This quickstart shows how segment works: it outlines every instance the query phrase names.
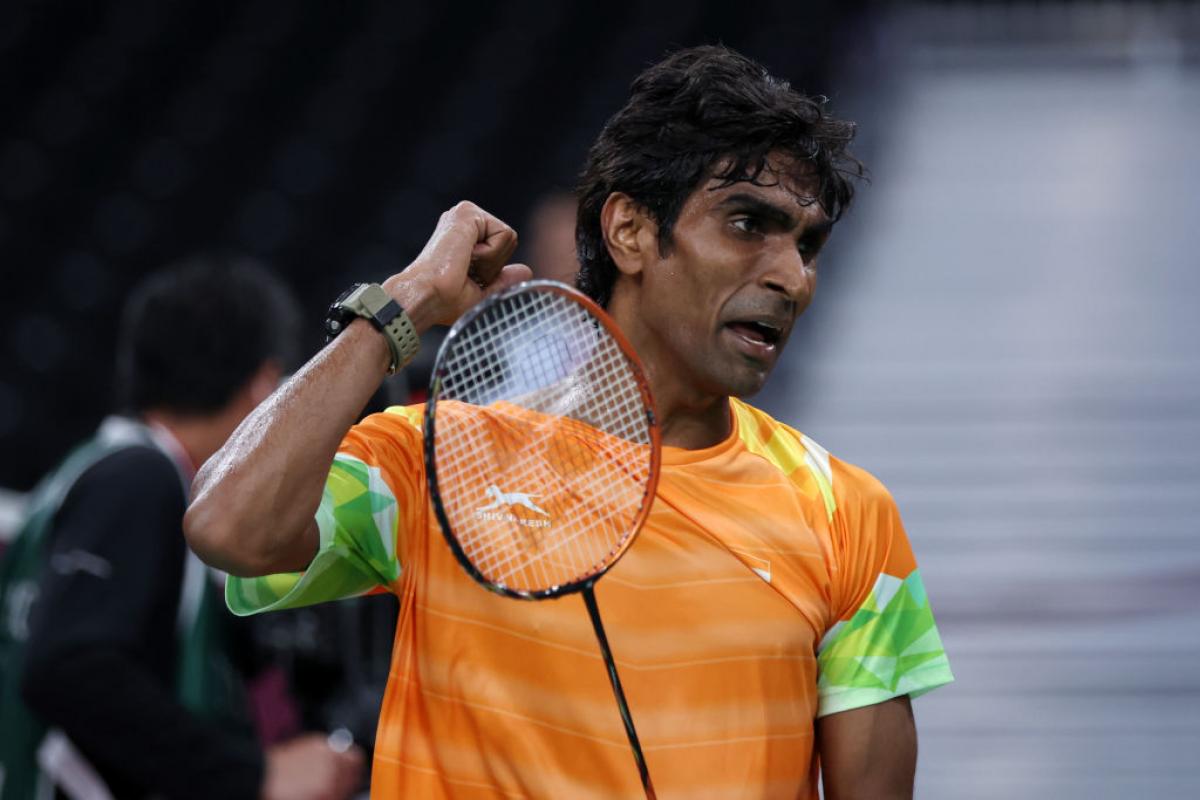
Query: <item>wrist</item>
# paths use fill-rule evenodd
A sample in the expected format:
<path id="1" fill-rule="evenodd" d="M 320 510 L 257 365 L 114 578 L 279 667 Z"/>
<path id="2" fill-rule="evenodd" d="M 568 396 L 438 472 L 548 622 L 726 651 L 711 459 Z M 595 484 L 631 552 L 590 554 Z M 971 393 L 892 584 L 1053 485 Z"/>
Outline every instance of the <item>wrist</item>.
<path id="1" fill-rule="evenodd" d="M 378 284 L 360 283 L 350 287 L 331 305 L 324 323 L 328 342 L 339 336 L 353 321 L 364 319 L 381 334 L 391 354 L 388 375 L 404 367 L 416 355 L 420 345 L 419 336 L 408 315 L 392 296 Z"/>
<path id="2" fill-rule="evenodd" d="M 350 346 L 370 355 L 371 364 L 378 364 L 381 377 L 387 377 L 390 373 L 393 360 L 393 353 L 391 348 L 384 337 L 365 318 L 357 318 L 350 323 L 339 339 L 347 339 L 352 342 Z"/>
<path id="3" fill-rule="evenodd" d="M 400 273 L 389 278 L 381 284 L 382 288 L 404 309 L 418 335 L 424 334 L 429 328 L 438 323 L 434 293 L 415 279 Z"/>

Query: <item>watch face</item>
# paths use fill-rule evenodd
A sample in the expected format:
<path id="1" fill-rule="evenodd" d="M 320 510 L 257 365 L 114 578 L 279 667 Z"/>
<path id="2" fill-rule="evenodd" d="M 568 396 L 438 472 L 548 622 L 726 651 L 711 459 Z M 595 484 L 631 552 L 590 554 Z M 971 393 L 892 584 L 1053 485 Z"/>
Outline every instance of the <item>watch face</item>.
<path id="1" fill-rule="evenodd" d="M 354 312 L 347 308 L 342 304 L 364 284 L 357 283 L 352 285 L 337 298 L 328 310 L 324 324 L 326 335 L 326 342 L 331 340 L 342 332 L 347 325 L 357 316 Z"/>
<path id="2" fill-rule="evenodd" d="M 326 334 L 327 342 L 342 332 L 342 331 L 356 315 L 348 312 L 339 306 L 331 309 L 329 314 L 324 321 L 324 326 Z"/>
<path id="3" fill-rule="evenodd" d="M 346 289 L 333 303 L 333 307 L 339 306 L 343 303 L 356 291 L 361 288 L 364 284 L 360 283 L 355 283 Z"/>

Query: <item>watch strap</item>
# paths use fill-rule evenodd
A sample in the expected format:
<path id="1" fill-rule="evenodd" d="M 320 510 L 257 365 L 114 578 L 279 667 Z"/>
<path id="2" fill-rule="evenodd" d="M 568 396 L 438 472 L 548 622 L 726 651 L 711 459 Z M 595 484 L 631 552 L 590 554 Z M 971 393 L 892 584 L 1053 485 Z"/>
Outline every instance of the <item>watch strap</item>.
<path id="1" fill-rule="evenodd" d="M 415 356 L 419 350 L 420 340 L 408 314 L 393 300 L 389 299 L 391 305 L 395 307 L 396 312 L 389 321 L 382 325 L 380 329 L 388 344 L 392 354 L 392 362 L 389 368 L 388 375 L 393 374 L 408 364 Z M 377 322 L 379 318 L 375 317 L 372 321 Z"/>
<path id="2" fill-rule="evenodd" d="M 419 337 L 408 315 L 398 303 L 378 284 L 356 284 L 334 304 L 330 319 L 340 316 L 345 319 L 351 315 L 364 318 L 383 334 L 391 352 L 392 357 L 388 372 L 389 376 L 409 363 L 419 350 Z M 346 323 L 334 321 L 332 327 L 327 319 L 327 329 L 331 338 L 344 329 Z"/>

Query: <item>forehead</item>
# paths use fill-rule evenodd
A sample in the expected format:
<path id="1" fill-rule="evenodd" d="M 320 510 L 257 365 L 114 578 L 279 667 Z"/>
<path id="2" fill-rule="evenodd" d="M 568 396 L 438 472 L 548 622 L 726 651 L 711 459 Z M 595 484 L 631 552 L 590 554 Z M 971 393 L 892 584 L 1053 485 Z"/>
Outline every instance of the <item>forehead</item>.
<path id="1" fill-rule="evenodd" d="M 696 203 L 700 210 L 717 206 L 726 198 L 734 194 L 754 196 L 807 221 L 828 221 L 828 216 L 819 203 L 820 177 L 811 163 L 780 154 L 770 154 L 761 172 L 733 178 L 714 177 L 724 174 L 732 164 L 729 159 L 716 162 L 710 175 L 689 198 L 688 204 Z"/>

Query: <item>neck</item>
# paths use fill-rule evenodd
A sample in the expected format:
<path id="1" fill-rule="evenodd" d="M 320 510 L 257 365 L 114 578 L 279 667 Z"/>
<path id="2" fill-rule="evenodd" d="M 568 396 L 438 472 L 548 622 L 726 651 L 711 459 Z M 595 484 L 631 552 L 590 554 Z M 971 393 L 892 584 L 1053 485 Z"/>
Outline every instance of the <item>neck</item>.
<path id="1" fill-rule="evenodd" d="M 702 449 L 716 445 L 728 437 L 733 429 L 727 396 L 699 395 L 694 392 L 681 392 L 667 381 L 656 381 L 651 367 L 647 364 L 650 384 L 660 418 L 663 445 L 691 450 Z"/>
<path id="2" fill-rule="evenodd" d="M 142 419 L 149 424 L 162 426 L 177 440 L 190 460 L 193 469 L 198 469 L 211 455 L 217 451 L 236 425 L 236 421 L 226 420 L 227 412 L 223 411 L 210 415 L 189 415 L 162 409 L 151 409 L 142 413 Z"/>
<path id="3" fill-rule="evenodd" d="M 610 313 L 630 342 L 645 370 L 659 418 L 663 445 L 692 450 L 710 447 L 726 439 L 733 431 L 728 396 L 697 388 L 696 381 L 681 373 L 679 361 L 663 350 L 661 342 L 639 323 L 638 313 L 625 311 L 623 304 L 610 304 Z"/>

